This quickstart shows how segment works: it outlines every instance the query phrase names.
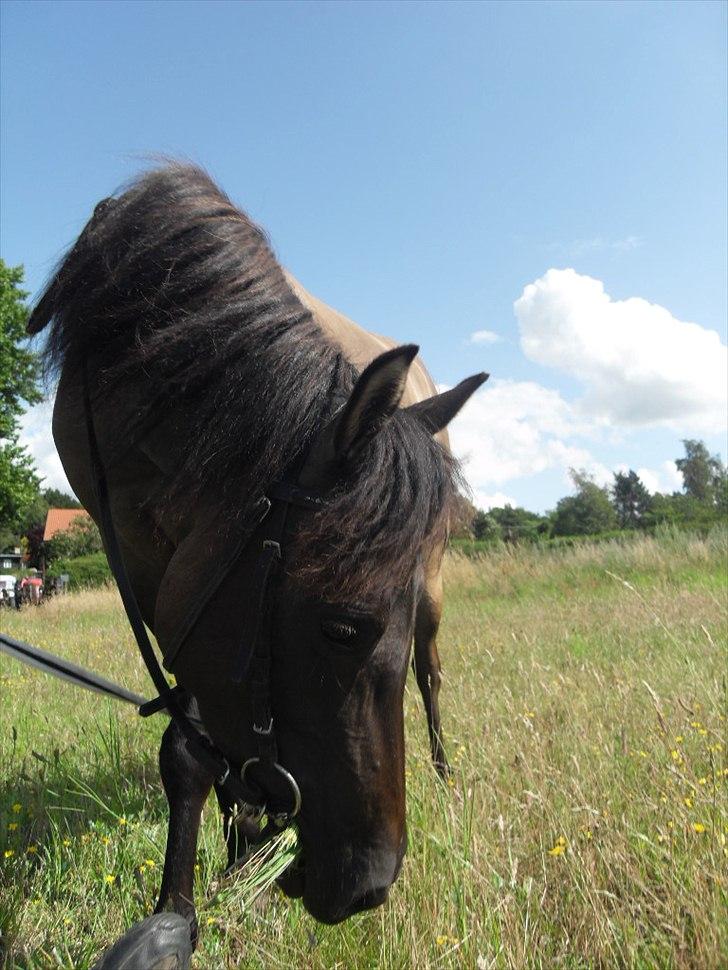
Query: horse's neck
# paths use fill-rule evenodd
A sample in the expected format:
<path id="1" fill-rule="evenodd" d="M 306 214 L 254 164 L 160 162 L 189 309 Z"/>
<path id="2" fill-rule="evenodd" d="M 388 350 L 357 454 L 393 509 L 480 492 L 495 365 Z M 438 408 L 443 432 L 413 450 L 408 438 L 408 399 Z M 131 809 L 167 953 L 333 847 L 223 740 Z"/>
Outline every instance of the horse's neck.
<path id="1" fill-rule="evenodd" d="M 348 361 L 361 371 L 379 355 L 397 345 L 391 338 L 367 331 L 341 312 L 331 307 L 307 291 L 291 274 L 286 271 L 287 281 L 300 301 L 310 310 L 315 321 L 327 337 L 339 347 Z M 420 359 L 416 358 L 410 370 L 402 406 L 408 406 L 436 394 L 436 387 L 431 377 Z"/>

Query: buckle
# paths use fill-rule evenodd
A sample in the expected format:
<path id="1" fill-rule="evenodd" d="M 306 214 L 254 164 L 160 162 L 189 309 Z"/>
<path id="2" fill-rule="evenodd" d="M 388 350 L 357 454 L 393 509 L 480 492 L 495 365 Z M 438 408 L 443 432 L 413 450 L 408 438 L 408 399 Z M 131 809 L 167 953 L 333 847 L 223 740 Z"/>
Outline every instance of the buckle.
<path id="1" fill-rule="evenodd" d="M 262 549 L 269 548 L 273 548 L 275 551 L 277 556 L 280 557 L 281 551 L 280 543 L 274 540 L 268 539 L 264 539 L 262 545 Z"/>
<path id="2" fill-rule="evenodd" d="M 273 729 L 273 717 L 271 716 L 268 726 L 265 728 L 258 725 L 254 722 L 252 726 L 252 731 L 258 735 L 267 736 L 271 736 Z"/>

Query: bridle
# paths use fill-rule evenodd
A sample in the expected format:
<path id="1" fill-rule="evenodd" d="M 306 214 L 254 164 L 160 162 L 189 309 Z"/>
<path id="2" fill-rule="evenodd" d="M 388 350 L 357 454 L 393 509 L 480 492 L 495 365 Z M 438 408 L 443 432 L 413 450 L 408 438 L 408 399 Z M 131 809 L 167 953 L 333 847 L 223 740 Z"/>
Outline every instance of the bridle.
<path id="1" fill-rule="evenodd" d="M 256 533 L 263 532 L 251 586 L 251 606 L 246 615 L 240 644 L 231 677 L 236 685 L 246 681 L 249 687 L 255 753 L 236 769 L 212 742 L 196 712 L 197 702 L 179 686 L 170 686 L 154 651 L 126 569 L 112 517 L 106 473 L 100 452 L 91 405 L 87 362 L 82 361 L 83 399 L 94 491 L 100 515 L 100 527 L 110 566 L 141 655 L 159 696 L 138 708 L 143 718 L 165 709 L 182 735 L 189 754 L 214 777 L 217 788 L 238 817 L 243 816 L 259 823 L 265 815 L 267 822 L 254 844 L 265 841 L 290 824 L 302 807 L 301 791 L 293 775 L 279 762 L 271 695 L 273 586 L 281 564 L 283 542 L 291 506 L 317 511 L 326 505 L 325 497 L 300 487 L 298 481 L 308 458 L 305 453 L 293 462 L 281 480 L 268 487 L 255 506 L 254 516 L 233 552 L 175 636 L 163 662 L 168 668 L 211 596 Z M 251 769 L 262 769 L 283 779 L 291 800 L 280 803 L 250 777 Z M 337 407 L 326 421 L 339 412 Z"/>

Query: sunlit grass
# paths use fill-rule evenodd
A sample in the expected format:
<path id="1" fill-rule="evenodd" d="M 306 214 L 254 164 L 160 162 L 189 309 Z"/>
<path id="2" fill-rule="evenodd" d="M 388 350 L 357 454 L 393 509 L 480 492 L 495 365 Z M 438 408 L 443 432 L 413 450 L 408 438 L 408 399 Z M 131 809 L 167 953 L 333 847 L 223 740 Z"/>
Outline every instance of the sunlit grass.
<path id="1" fill-rule="evenodd" d="M 447 605 L 440 640 L 445 675 L 442 706 L 454 777 L 452 788 L 439 783 L 429 765 L 421 702 L 412 679 L 406 693 L 409 853 L 388 905 L 337 927 L 321 927 L 273 888 L 252 902 L 258 888 L 222 877 L 224 855 L 215 800 L 206 805 L 196 875 L 201 939 L 194 966 L 210 967 L 645 967 L 717 968 L 728 964 L 726 931 L 728 815 L 726 741 L 726 534 L 705 540 L 679 535 L 551 551 L 506 548 L 477 561 L 451 556 L 446 563 Z M 140 720 L 132 709 L 86 694 L 3 658 L 1 675 L 0 920 L 12 967 L 85 967 L 130 924 L 147 914 L 158 889 L 166 830 L 166 806 L 157 775 L 156 752 L 164 719 Z M 34 610 L 0 616 L 9 633 L 76 659 L 145 694 L 149 690 L 114 592 L 82 593 Z"/>

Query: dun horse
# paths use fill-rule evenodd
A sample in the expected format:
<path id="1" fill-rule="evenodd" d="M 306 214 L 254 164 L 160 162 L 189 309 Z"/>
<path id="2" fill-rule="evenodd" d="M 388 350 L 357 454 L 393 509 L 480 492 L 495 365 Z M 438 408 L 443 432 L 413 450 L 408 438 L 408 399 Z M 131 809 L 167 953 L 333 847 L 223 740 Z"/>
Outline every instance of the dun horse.
<path id="1" fill-rule="evenodd" d="M 415 667 L 427 714 L 433 759 L 440 772 L 447 771 L 438 711 L 439 665 L 435 641 L 441 610 L 440 562 L 458 477 L 443 429 L 486 376 L 477 375 L 439 396 L 412 347 L 371 335 L 306 293 L 277 263 L 262 232 L 198 168 L 171 165 L 143 176 L 124 193 L 101 203 L 46 289 L 28 324 L 32 334 L 50 325 L 46 355 L 60 376 L 53 425 L 54 437 L 71 485 L 111 542 L 99 492 L 98 466 L 103 466 L 110 518 L 136 602 L 182 692 L 179 701 L 216 758 L 204 758 L 174 717 L 162 738 L 159 766 L 171 813 L 158 912 L 170 908 L 188 918 L 194 937 L 193 871 L 201 809 L 214 784 L 223 810 L 231 862 L 254 820 L 236 811 L 228 777 L 239 777 L 267 803 L 296 800 L 302 861 L 279 882 L 319 920 L 333 923 L 385 901 L 406 850 L 403 692 L 413 637 Z"/>

